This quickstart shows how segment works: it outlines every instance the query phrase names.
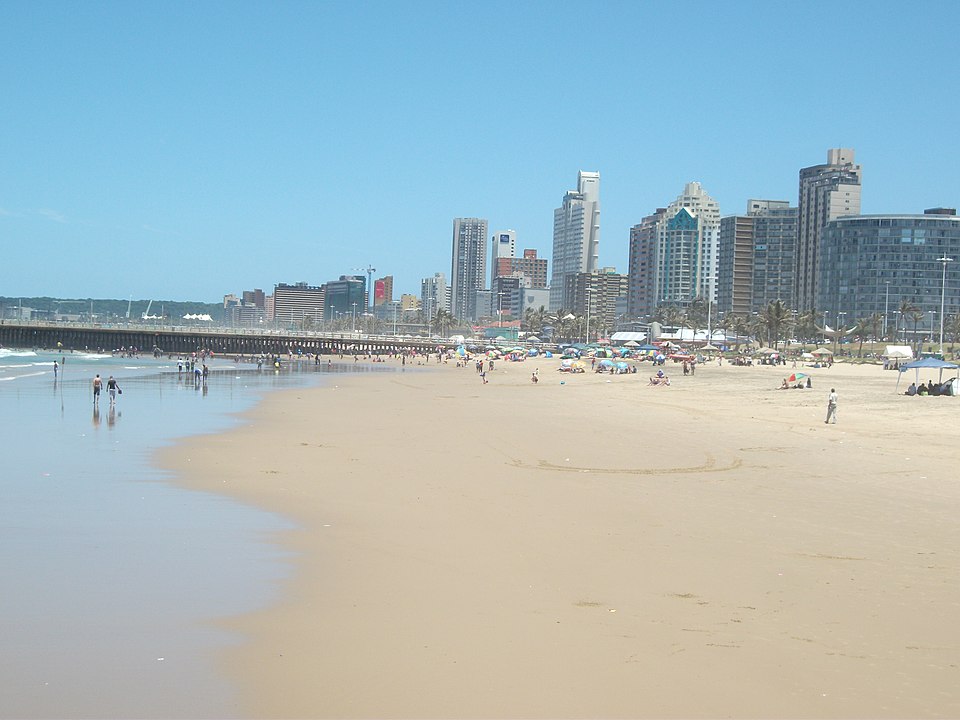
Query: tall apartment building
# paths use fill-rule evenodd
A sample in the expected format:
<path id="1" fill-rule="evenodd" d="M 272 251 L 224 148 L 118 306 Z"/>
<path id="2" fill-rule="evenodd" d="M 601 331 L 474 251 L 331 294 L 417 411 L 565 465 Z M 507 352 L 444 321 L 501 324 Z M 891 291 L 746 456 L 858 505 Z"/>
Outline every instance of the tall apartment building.
<path id="1" fill-rule="evenodd" d="M 392 275 L 388 275 L 373 281 L 373 286 L 374 295 L 373 304 L 375 308 L 382 305 L 389 305 L 393 299 L 393 291 L 394 279 Z"/>
<path id="2" fill-rule="evenodd" d="M 564 195 L 562 206 L 554 211 L 553 261 L 551 282 L 550 305 L 552 310 L 570 306 L 572 299 L 566 295 L 566 279 L 578 273 L 593 272 L 598 266 L 600 231 L 600 172 L 579 171 L 577 189 L 569 191 Z"/>
<path id="3" fill-rule="evenodd" d="M 290 285 L 282 283 L 276 285 L 273 294 L 273 319 L 278 323 L 285 325 L 302 324 L 309 318 L 316 325 L 324 317 L 325 287 L 309 286 L 305 281 Z"/>
<path id="4" fill-rule="evenodd" d="M 750 199 L 747 204 L 747 214 L 721 218 L 718 276 L 717 306 L 718 312 L 744 314 L 760 311 L 770 303 L 780 299 L 791 308 L 795 302 L 794 284 L 795 276 L 798 209 L 783 201 Z"/>
<path id="5" fill-rule="evenodd" d="M 544 258 L 537 258 L 537 249 L 524 249 L 522 257 L 502 257 L 496 259 L 496 265 L 493 270 L 492 278 L 508 276 L 523 276 L 525 288 L 547 288 L 547 269 L 548 261 Z"/>
<path id="6" fill-rule="evenodd" d="M 490 285 L 491 288 L 496 277 L 498 276 L 499 260 L 502 259 L 506 260 L 515 258 L 516 248 L 516 231 L 512 230 L 503 230 L 494 232 L 491 239 Z"/>
<path id="7" fill-rule="evenodd" d="M 798 309 L 808 310 L 815 307 L 818 292 L 817 283 L 820 266 L 819 250 L 823 228 L 830 221 L 841 216 L 860 215 L 862 170 L 854 161 L 854 149 L 836 148 L 828 150 L 827 163 L 801 169 L 799 176 L 799 209 L 797 255 L 795 286 Z"/>
<path id="8" fill-rule="evenodd" d="M 913 215 L 864 215 L 840 217 L 828 222 L 821 237 L 821 268 L 815 307 L 825 313 L 828 325 L 851 327 L 860 319 L 880 312 L 890 335 L 896 326 L 910 338 L 939 335 L 941 303 L 948 318 L 960 310 L 960 219 L 954 210 L 938 208 Z M 904 300 L 917 308 L 922 317 L 916 321 L 908 314 L 906 320 L 896 312 Z"/>
<path id="9" fill-rule="evenodd" d="M 658 208 L 654 213 L 643 218 L 640 223 L 630 229 L 628 282 L 628 314 L 633 319 L 650 317 L 656 310 L 657 231 L 666 214 L 666 208 Z"/>
<path id="10" fill-rule="evenodd" d="M 600 330 L 611 331 L 616 321 L 618 300 L 628 295 L 629 279 L 627 275 L 616 273 L 615 268 L 603 268 L 589 273 L 578 273 L 567 278 L 567 292 L 572 299 L 571 308 L 575 314 L 582 315 L 590 314 L 591 320 L 591 337 Z"/>
<path id="11" fill-rule="evenodd" d="M 659 305 L 687 306 L 698 297 L 715 300 L 717 259 L 719 242 L 720 212 L 718 203 L 706 193 L 698 181 L 685 184 L 684 192 L 665 209 L 657 211 L 631 230 L 630 262 L 631 290 L 628 296 L 628 310 L 634 317 L 652 314 Z"/>
<path id="12" fill-rule="evenodd" d="M 451 272 L 451 313 L 459 320 L 474 320 L 477 316 L 476 293 L 485 288 L 486 278 L 486 250 L 488 230 L 487 220 L 478 218 L 455 218 L 453 226 L 452 259 Z"/>
<path id="13" fill-rule="evenodd" d="M 421 288 L 420 305 L 425 321 L 429 322 L 436 314 L 440 308 L 449 311 L 450 297 L 450 291 L 444 274 L 437 272 L 432 277 L 421 279 Z"/>

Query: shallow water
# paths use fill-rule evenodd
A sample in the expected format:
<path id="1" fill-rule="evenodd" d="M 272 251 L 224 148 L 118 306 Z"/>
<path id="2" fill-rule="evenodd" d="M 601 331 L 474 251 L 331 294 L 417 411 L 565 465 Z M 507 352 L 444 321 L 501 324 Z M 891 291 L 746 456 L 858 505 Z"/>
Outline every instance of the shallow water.
<path id="1" fill-rule="evenodd" d="M 170 477 L 149 465 L 156 448 L 188 435 L 225 429 L 238 421 L 233 415 L 251 407 L 262 392 L 317 383 L 330 371 L 354 371 L 353 364 L 332 367 L 286 362 L 280 372 L 215 360 L 206 383 L 197 385 L 189 374 L 177 375 L 176 361 L 68 354 L 56 381 L 52 370 L 55 353 L 0 352 L 0 417 L 4 417 L 0 458 L 0 573 L 0 717 L 236 717 L 235 691 L 214 671 L 213 654 L 238 639 L 217 628 L 212 620 L 266 605 L 287 569 L 280 550 L 268 542 L 269 535 L 288 526 L 286 520 L 222 497 L 184 490 L 164 482 Z M 95 374 L 116 376 L 123 391 L 113 407 L 105 393 L 95 409 L 90 382 Z"/>

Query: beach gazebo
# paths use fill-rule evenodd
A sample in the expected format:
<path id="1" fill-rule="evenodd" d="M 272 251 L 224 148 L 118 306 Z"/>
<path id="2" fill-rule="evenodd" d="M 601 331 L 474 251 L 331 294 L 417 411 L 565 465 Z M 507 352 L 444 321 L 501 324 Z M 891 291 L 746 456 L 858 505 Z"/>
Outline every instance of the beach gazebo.
<path id="1" fill-rule="evenodd" d="M 910 369 L 914 369 L 916 378 L 915 382 L 919 383 L 919 371 L 924 368 L 935 369 L 939 370 L 939 384 L 943 385 L 943 370 L 946 369 L 958 370 L 958 378 L 960 378 L 960 367 L 956 364 L 930 357 L 925 358 L 901 365 L 898 374 L 896 388 L 898 392 L 900 378 L 903 373 Z"/>

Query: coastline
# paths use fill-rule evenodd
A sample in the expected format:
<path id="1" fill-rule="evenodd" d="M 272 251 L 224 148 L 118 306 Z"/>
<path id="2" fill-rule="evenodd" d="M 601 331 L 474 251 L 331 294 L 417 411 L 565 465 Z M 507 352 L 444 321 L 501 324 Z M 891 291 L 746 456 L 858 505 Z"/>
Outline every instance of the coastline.
<path id="1" fill-rule="evenodd" d="M 473 369 L 445 365 L 335 378 L 329 386 L 273 392 L 227 433 L 189 438 L 158 457 L 189 488 L 220 493 L 294 520 L 298 528 L 278 534 L 292 572 L 278 589 L 278 602 L 259 612 L 220 621 L 248 640 L 226 652 L 222 666 L 238 687 L 242 709 L 251 717 L 651 717 L 960 716 L 956 651 L 960 644 L 960 611 L 951 591 L 960 566 L 953 428 L 957 398 L 906 398 L 894 394 L 895 374 L 872 366 L 837 365 L 813 372 L 814 389 L 775 391 L 788 368 L 703 365 L 690 379 L 668 366 L 675 384 L 668 388 L 646 386 L 649 367 L 628 376 L 558 375 L 555 361 L 533 359 L 517 364 L 499 362 L 484 386 Z M 822 424 L 830 385 L 840 392 L 839 425 Z M 540 384 L 529 382 L 534 367 L 540 367 Z"/>

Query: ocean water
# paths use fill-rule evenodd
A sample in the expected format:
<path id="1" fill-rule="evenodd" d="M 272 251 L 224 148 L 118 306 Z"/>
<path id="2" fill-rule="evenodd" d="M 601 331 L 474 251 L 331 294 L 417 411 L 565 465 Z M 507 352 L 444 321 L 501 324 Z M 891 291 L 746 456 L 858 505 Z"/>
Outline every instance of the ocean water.
<path id="1" fill-rule="evenodd" d="M 61 717 L 135 718 L 236 717 L 235 689 L 215 671 L 215 653 L 241 640 L 216 627 L 215 620 L 269 604 L 288 569 L 281 550 L 269 542 L 270 535 L 289 526 L 285 519 L 215 495 L 184 490 L 166 482 L 171 478 L 149 464 L 156 449 L 189 435 L 226 429 L 238 422 L 234 415 L 251 407 L 262 393 L 321 382 L 330 371 L 354 371 L 353 363 L 318 367 L 309 361 L 285 363 L 280 372 L 214 359 L 207 382 L 198 386 L 187 372 L 178 376 L 176 360 L 0 349 L 0 415 L 3 419 L 0 452 L 0 718 Z M 105 390 L 96 409 L 92 401 L 92 377 L 115 375 L 123 392 L 112 407 Z M 53 362 L 63 357 L 63 369 L 54 377 Z"/>

